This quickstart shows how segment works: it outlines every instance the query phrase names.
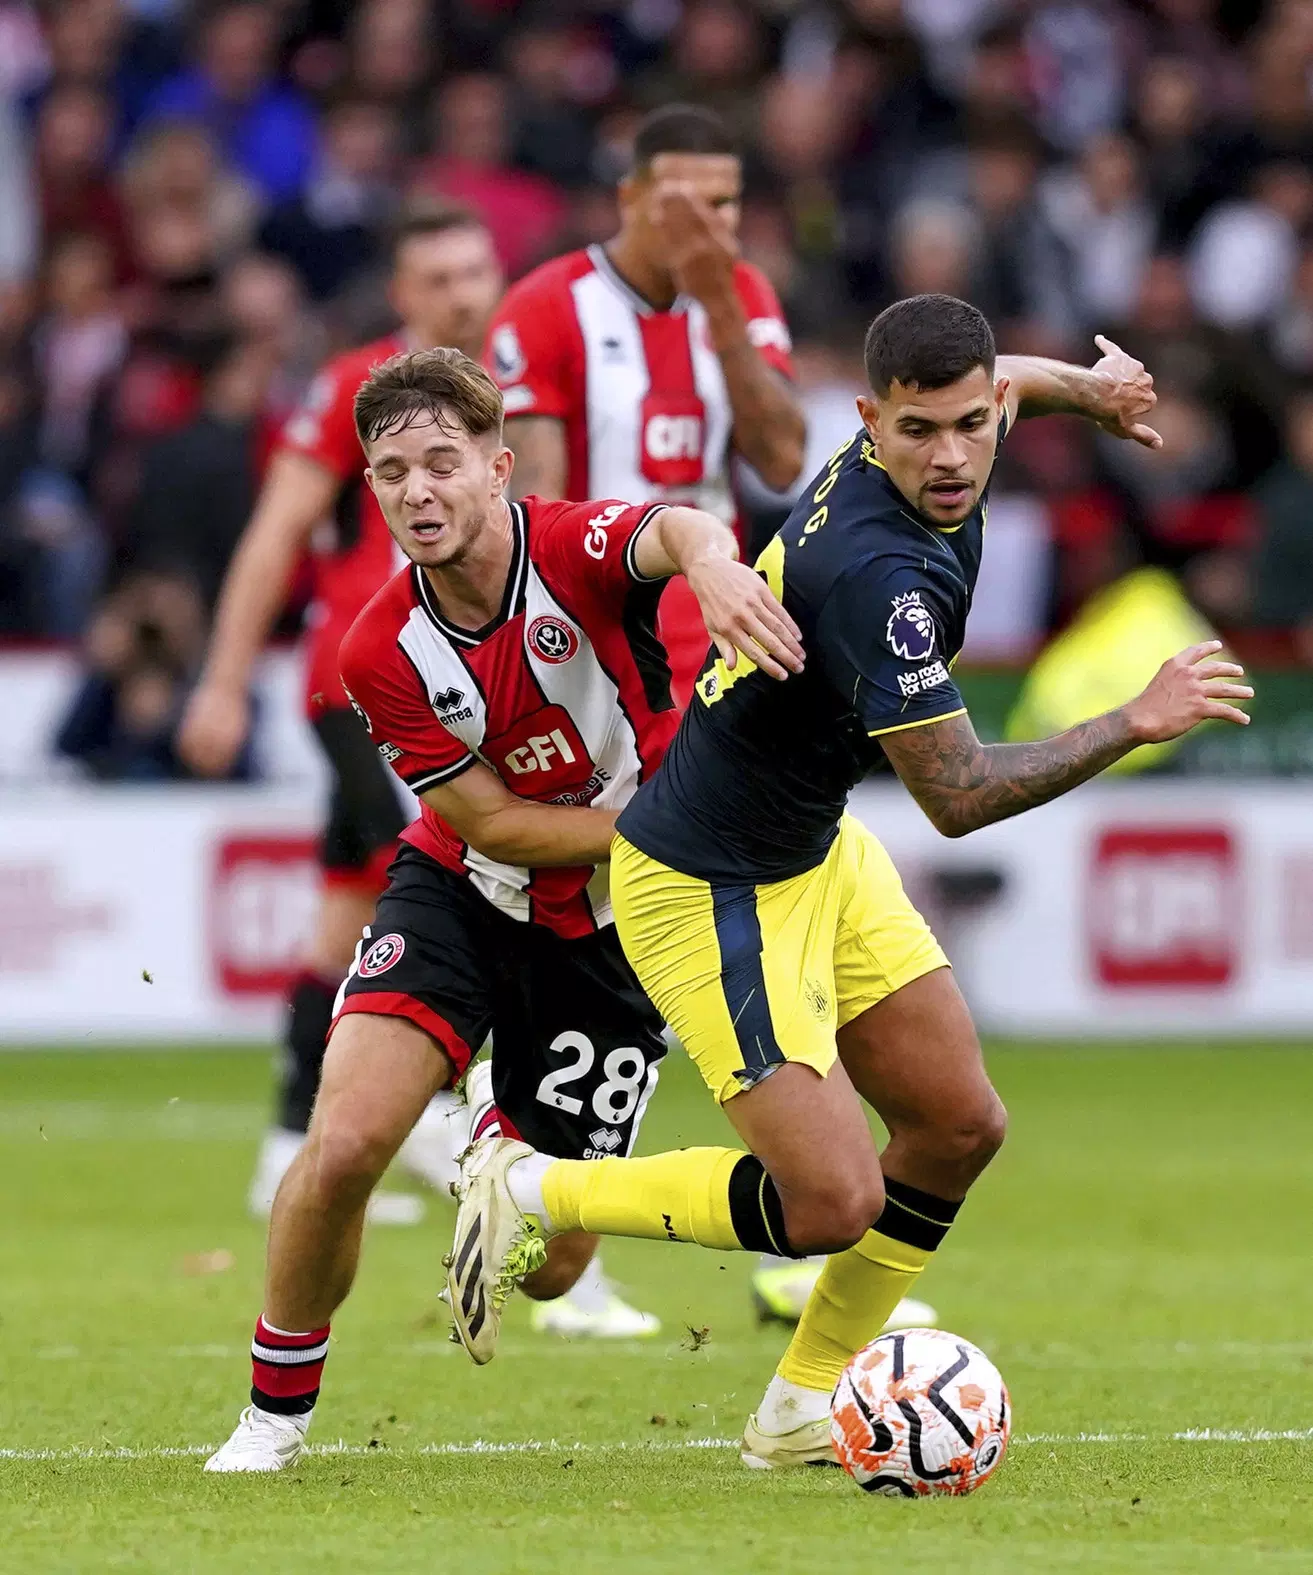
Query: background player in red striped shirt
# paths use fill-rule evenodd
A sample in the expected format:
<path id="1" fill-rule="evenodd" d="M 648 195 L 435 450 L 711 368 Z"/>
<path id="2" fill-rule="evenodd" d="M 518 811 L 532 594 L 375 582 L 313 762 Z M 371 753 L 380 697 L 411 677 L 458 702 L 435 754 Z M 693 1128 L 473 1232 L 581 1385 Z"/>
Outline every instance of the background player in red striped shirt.
<path id="1" fill-rule="evenodd" d="M 806 425 L 791 382 L 790 337 L 776 293 L 762 272 L 738 256 L 737 235 L 743 174 L 733 139 L 717 114 L 680 103 L 652 112 L 636 130 L 632 170 L 619 185 L 621 228 L 612 241 L 548 261 L 512 286 L 495 315 L 484 357 L 506 400 L 506 439 L 516 456 L 515 495 L 683 502 L 737 522 L 730 461 L 740 456 L 772 487 L 785 491 L 799 478 Z M 694 673 L 706 651 L 706 634 L 685 586 L 675 581 L 662 608 L 661 634 L 678 667 Z"/>
<path id="2" fill-rule="evenodd" d="M 733 535 L 712 515 L 679 507 L 505 500 L 513 457 L 502 441 L 501 396 L 477 363 L 447 348 L 399 356 L 375 371 L 356 397 L 356 423 L 370 463 L 369 481 L 410 564 L 373 598 L 341 645 L 342 678 L 380 753 L 422 800 L 341 996 L 308 1138 L 279 1191 L 271 1220 L 265 1306 L 254 1340 L 252 1405 L 207 1470 L 277 1471 L 297 1459 L 318 1391 L 332 1314 L 350 1289 L 369 1192 L 435 1092 L 455 1080 L 491 1030 L 497 1103 L 511 1127 L 554 1154 L 586 1159 L 629 1150 L 663 1055 L 662 1023 L 625 962 L 611 919 L 606 867 L 614 816 L 660 761 L 678 723 L 668 664 L 655 636 L 657 604 L 666 576 L 683 573 L 728 664 L 739 649 L 779 679 L 803 667 L 796 629 L 758 575 L 737 561 Z M 595 1236 L 563 1236 L 526 1288 L 534 1296 L 559 1295 L 593 1257 Z"/>
<path id="3" fill-rule="evenodd" d="M 276 1124 L 266 1136 L 250 1191 L 253 1211 L 267 1213 L 283 1174 L 303 1141 L 318 1082 L 333 1000 L 384 881 L 397 836 L 411 816 L 351 710 L 336 670 L 338 646 L 357 614 L 398 565 L 392 541 L 373 494 L 364 483 L 352 415 L 353 396 L 371 367 L 402 349 L 447 344 L 477 352 L 504 282 L 487 229 L 462 210 L 416 215 L 398 226 L 388 298 L 402 323 L 396 332 L 327 362 L 285 430 L 258 501 L 226 577 L 204 672 L 184 718 L 179 747 L 193 769 L 214 776 L 227 772 L 250 730 L 250 679 L 304 553 L 313 552 L 315 602 L 307 644 L 307 715 L 327 758 L 333 783 L 321 850 L 323 885 L 315 933 L 290 995 Z M 386 1193 L 373 1217 L 411 1223 L 422 1209 L 417 1200 Z"/>

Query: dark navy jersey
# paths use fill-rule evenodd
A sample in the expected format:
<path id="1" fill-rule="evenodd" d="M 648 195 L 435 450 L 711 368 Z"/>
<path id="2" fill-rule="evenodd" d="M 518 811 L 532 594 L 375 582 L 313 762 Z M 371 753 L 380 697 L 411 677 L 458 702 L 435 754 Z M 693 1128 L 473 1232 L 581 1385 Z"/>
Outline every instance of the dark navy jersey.
<path id="1" fill-rule="evenodd" d="M 757 567 L 800 628 L 807 661 L 804 671 L 780 683 L 740 656 L 732 671 L 712 648 L 684 721 L 659 770 L 638 792 L 619 818 L 618 829 L 637 848 L 680 872 L 717 883 L 762 883 L 789 878 L 821 863 L 833 839 L 850 790 L 883 760 L 880 736 L 960 714 L 965 708 L 950 669 L 961 647 L 980 560 L 988 491 L 962 525 L 942 528 L 920 514 L 893 485 L 863 429 L 839 449 L 759 558 Z"/>

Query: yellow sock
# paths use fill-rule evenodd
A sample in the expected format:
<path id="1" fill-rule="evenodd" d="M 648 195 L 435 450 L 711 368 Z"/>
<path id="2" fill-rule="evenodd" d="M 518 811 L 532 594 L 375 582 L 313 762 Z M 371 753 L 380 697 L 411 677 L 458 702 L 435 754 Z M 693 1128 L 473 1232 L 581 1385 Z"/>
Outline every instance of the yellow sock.
<path id="1" fill-rule="evenodd" d="M 891 1178 L 886 1178 L 886 1204 L 877 1223 L 854 1247 L 828 1258 L 777 1369 L 780 1377 L 805 1388 L 831 1391 L 852 1355 L 876 1337 L 901 1299 L 907 1296 L 956 1216 L 959 1204 L 936 1197 Z"/>
<path id="2" fill-rule="evenodd" d="M 556 1160 L 542 1174 L 541 1191 L 553 1231 L 579 1229 L 600 1234 L 689 1242 L 725 1251 L 756 1245 L 739 1240 L 730 1191 L 742 1192 L 742 1184 L 731 1190 L 731 1178 L 739 1166 L 761 1170 L 759 1162 L 740 1151 L 720 1148 L 691 1148 L 638 1159 Z"/>
<path id="3" fill-rule="evenodd" d="M 899 1301 L 908 1294 L 932 1254 L 885 1237 L 872 1229 L 852 1248 L 828 1258 L 776 1371 L 783 1378 L 808 1389 L 831 1390 L 854 1353 L 877 1336 Z"/>

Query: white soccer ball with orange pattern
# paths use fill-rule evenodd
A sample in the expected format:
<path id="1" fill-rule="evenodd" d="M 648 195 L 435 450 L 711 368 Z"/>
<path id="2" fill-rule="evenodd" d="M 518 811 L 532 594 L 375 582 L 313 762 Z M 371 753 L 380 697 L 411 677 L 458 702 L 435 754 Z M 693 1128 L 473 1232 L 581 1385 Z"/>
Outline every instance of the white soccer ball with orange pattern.
<path id="1" fill-rule="evenodd" d="M 854 1355 L 836 1387 L 831 1409 L 832 1441 L 840 1463 L 865 1491 L 895 1496 L 961 1495 L 974 1491 L 995 1471 L 1005 1454 L 1012 1426 L 1008 1390 L 997 1368 L 976 1346 L 944 1330 L 913 1329 L 880 1336 Z"/>

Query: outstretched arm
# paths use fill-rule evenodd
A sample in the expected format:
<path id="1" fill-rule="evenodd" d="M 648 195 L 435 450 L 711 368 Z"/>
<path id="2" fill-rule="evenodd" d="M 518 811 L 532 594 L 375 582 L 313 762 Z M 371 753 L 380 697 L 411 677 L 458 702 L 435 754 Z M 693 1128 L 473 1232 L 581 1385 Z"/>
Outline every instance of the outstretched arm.
<path id="1" fill-rule="evenodd" d="M 1140 744 L 1176 739 L 1210 717 L 1246 725 L 1250 718 L 1229 701 L 1253 698 L 1252 687 L 1233 681 L 1243 677 L 1242 666 L 1215 658 L 1222 642 L 1212 641 L 1193 647 L 1166 662 L 1142 694 L 1125 705 L 1050 738 L 1031 743 L 983 746 L 965 712 L 923 727 L 910 727 L 883 735 L 881 742 L 892 766 L 937 829 L 945 836 L 958 837 L 1052 800 L 1098 774 Z"/>
<path id="2" fill-rule="evenodd" d="M 998 356 L 995 376 L 1007 380 L 1006 402 L 1010 419 L 1056 414 L 1085 415 L 1116 438 L 1130 439 L 1152 449 L 1162 448 L 1162 437 L 1142 420 L 1157 403 L 1152 378 L 1143 365 L 1102 335 L 1095 335 L 1095 344 L 1105 353 L 1090 369 L 1034 356 Z"/>
<path id="3" fill-rule="evenodd" d="M 781 680 L 803 668 L 803 653 L 798 626 L 755 571 L 738 562 L 738 546 L 732 531 L 721 520 L 703 510 L 673 505 L 655 514 L 634 541 L 633 560 L 636 571 L 646 579 L 664 578 L 677 573 L 684 576 L 697 599 L 707 630 L 729 669 L 734 669 L 740 652 L 768 675 Z"/>

